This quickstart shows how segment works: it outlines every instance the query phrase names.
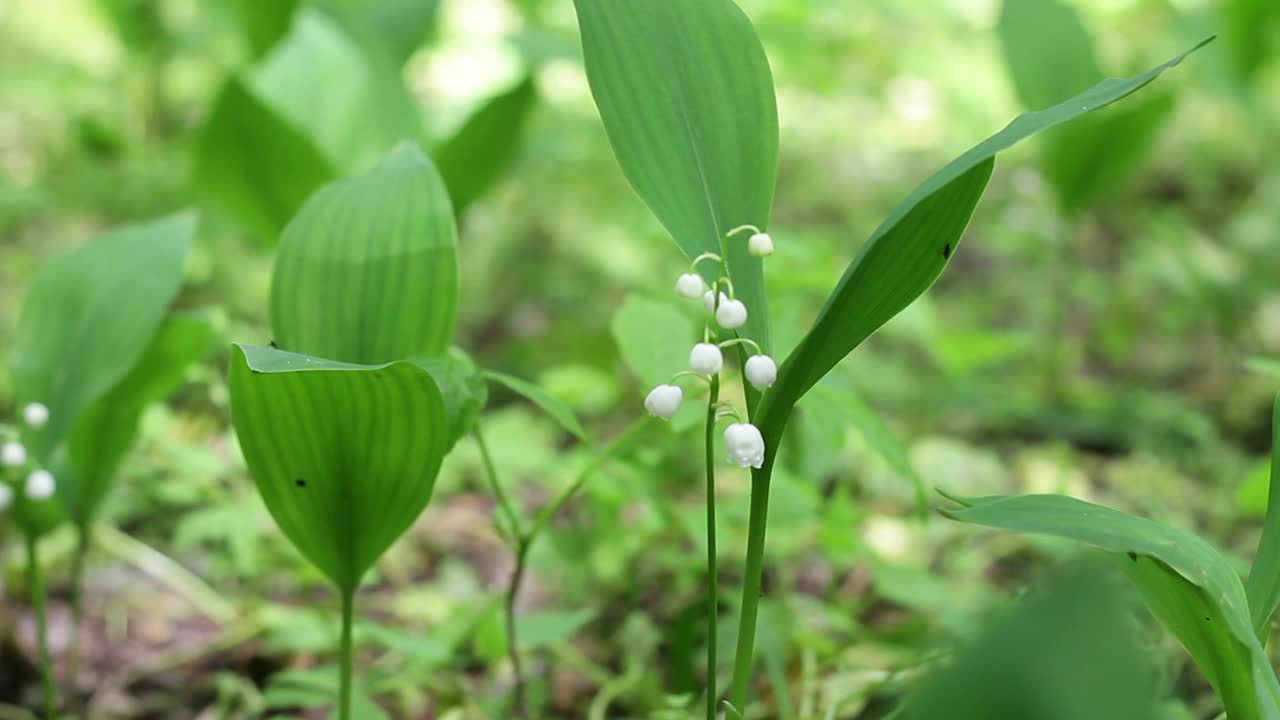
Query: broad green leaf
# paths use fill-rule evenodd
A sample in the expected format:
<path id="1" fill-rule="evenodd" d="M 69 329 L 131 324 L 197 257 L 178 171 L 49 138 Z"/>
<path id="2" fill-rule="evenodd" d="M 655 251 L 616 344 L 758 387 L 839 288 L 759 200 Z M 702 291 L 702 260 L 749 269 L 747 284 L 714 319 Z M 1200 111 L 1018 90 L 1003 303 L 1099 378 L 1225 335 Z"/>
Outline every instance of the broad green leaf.
<path id="1" fill-rule="evenodd" d="M 1084 91 L 1103 79 L 1103 74 L 1097 62 L 1094 40 L 1074 9 L 1060 0 L 1004 0 L 998 26 L 1002 50 L 1018 96 L 1026 107 L 1045 108 Z"/>
<path id="2" fill-rule="evenodd" d="M 1246 585 L 1248 599 L 1254 629 L 1260 639 L 1265 639 L 1271 618 L 1280 603 L 1280 396 L 1278 396 L 1273 409 L 1273 437 L 1271 467 L 1271 480 L 1269 484 L 1266 516 L 1262 535 L 1260 539 L 1256 558 L 1250 571 Z"/>
<path id="3" fill-rule="evenodd" d="M 991 174 L 995 154 L 1037 132 L 1051 128 L 1128 96 L 1205 44 L 1207 40 L 1167 62 L 1129 79 L 1106 79 L 1080 95 L 1044 110 L 1022 114 L 998 133 L 969 149 L 915 189 L 879 226 L 846 271 L 807 335 L 781 368 L 777 384 L 765 396 L 759 412 L 767 443 L 775 445 L 791 407 L 815 384 L 860 343 L 929 288 L 950 259 Z"/>
<path id="4" fill-rule="evenodd" d="M 1129 557 L 1124 562 L 1130 576 L 1159 620 L 1181 641 L 1222 698 L 1230 718 L 1280 718 L 1280 687 L 1253 629 L 1245 589 L 1229 563 L 1216 549 L 1192 533 L 1064 496 L 1047 494 L 973 499 L 953 498 L 965 507 L 943 511 L 948 516 L 960 521 L 1015 531 L 1048 534 L 1079 541 Z"/>
<path id="5" fill-rule="evenodd" d="M 460 217 L 466 208 L 496 181 L 515 158 L 521 143 L 524 125 L 537 100 L 537 95 L 532 76 L 528 76 L 513 88 L 491 99 L 476 111 L 453 136 L 443 143 L 433 155 L 453 201 L 455 214 Z"/>
<path id="6" fill-rule="evenodd" d="M 364 574 L 393 541 L 413 523 L 430 498 L 450 431 L 440 391 L 430 373 L 408 361 L 375 366 L 354 365 L 262 347 L 234 346 L 231 360 L 230 383 L 233 422 L 247 464 L 272 517 L 297 548 L 344 592 L 353 592 Z"/>
<path id="7" fill-rule="evenodd" d="M 13 343 L 12 372 L 16 403 L 43 402 L 50 410 L 50 421 L 41 431 L 26 431 L 24 441 L 34 458 L 45 463 L 75 426 L 81 413 L 123 379 L 141 357 L 181 286 L 185 262 L 195 236 L 195 216 L 183 213 L 163 219 L 117 229 L 45 265 L 38 271 L 26 296 Z"/>
<path id="8" fill-rule="evenodd" d="M 364 175 L 332 183 L 315 193 L 284 231 L 273 277 L 271 303 L 272 326 L 278 344 L 287 350 L 346 362 L 372 364 L 446 353 L 453 330 L 457 303 L 456 231 L 449 197 L 434 166 L 416 147 L 407 144 L 399 146 L 379 165 Z"/>
<path id="9" fill-rule="evenodd" d="M 697 336 L 693 322 L 670 303 L 631 294 L 611 321 L 611 332 L 618 347 L 620 356 L 647 387 L 669 382 L 673 375 L 686 369 L 688 354 Z"/>
<path id="10" fill-rule="evenodd" d="M 388 58 L 397 66 L 403 64 L 422 44 L 430 34 L 435 25 L 440 4 L 439 0 L 328 0 L 320 5 L 331 4 L 341 17 L 359 34 L 369 42 L 376 42 L 386 53 Z"/>
<path id="11" fill-rule="evenodd" d="M 212 329 L 206 317 L 189 314 L 177 314 L 169 317 L 151 339 L 149 345 L 137 363 L 115 387 L 85 410 L 68 438 L 70 473 L 58 481 L 58 494 L 73 521 L 85 528 L 89 525 L 123 459 L 136 438 L 141 415 L 147 406 L 164 398 L 179 384 L 189 365 L 203 358 L 211 347 Z"/>
<path id="12" fill-rule="evenodd" d="M 254 56 L 259 56 L 267 52 L 287 30 L 299 0 L 231 0 L 224 5 L 239 25 Z"/>
<path id="13" fill-rule="evenodd" d="M 612 147 L 626 177 L 689 258 L 708 252 L 721 253 L 726 231 L 748 223 L 765 230 L 769 222 L 778 162 L 778 122 L 771 72 L 763 49 L 748 19 L 731 0 L 618 2 L 614 0 L 575 0 L 582 38 L 587 77 Z M 753 339 L 768 351 L 771 340 L 761 261 L 747 254 L 745 235 L 726 242 L 729 270 L 738 296 L 749 308 L 749 320 L 738 334 Z M 699 265 L 709 281 L 717 279 L 712 263 Z"/>
<path id="14" fill-rule="evenodd" d="M 337 171 L 331 162 L 306 135 L 260 99 L 237 78 L 233 77 L 224 86 L 205 125 L 196 155 L 195 186 L 206 200 L 230 215 L 262 243 L 275 244 L 287 222 L 317 188 L 337 177 Z"/>
<path id="15" fill-rule="evenodd" d="M 431 373 L 441 390 L 444 405 L 450 426 L 450 438 L 447 445 L 450 449 L 463 436 L 469 433 L 486 404 L 488 396 L 488 386 L 483 373 L 465 353 L 457 348 L 451 348 L 446 355 L 410 360 Z"/>
<path id="16" fill-rule="evenodd" d="M 580 440 L 586 441 L 587 434 L 572 409 L 540 387 L 517 377 L 494 371 L 485 371 L 485 377 L 504 386 L 534 403 Z"/>

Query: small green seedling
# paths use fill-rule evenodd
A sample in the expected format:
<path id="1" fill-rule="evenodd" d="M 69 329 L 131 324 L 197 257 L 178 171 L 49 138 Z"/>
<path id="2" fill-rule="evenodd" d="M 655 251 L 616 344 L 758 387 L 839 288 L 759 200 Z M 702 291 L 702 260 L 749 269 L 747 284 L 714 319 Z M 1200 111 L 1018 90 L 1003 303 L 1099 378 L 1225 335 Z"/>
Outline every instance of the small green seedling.
<path id="1" fill-rule="evenodd" d="M 26 540 L 30 587 L 37 616 L 46 715 L 53 717 L 56 701 L 45 628 L 44 587 L 36 552 L 39 539 L 69 518 L 78 536 L 72 582 L 73 638 L 78 637 L 82 575 L 96 515 L 122 461 L 137 436 L 140 415 L 147 405 L 165 396 L 181 380 L 185 367 L 202 357 L 209 346 L 209 324 L 198 316 L 170 313 L 170 307 L 181 286 L 184 266 L 194 239 L 196 223 L 193 215 L 181 215 L 118 229 L 45 265 L 37 274 L 25 299 L 15 339 L 11 368 L 18 405 L 24 410 L 20 429 L 11 429 L 3 452 L 8 480 L 0 496 Z M 69 687 L 75 690 L 79 646 L 72 640 Z"/>
<path id="2" fill-rule="evenodd" d="M 774 239 L 766 241 L 777 170 L 778 126 L 773 84 L 767 58 L 750 22 L 732 0 L 619 2 L 607 0 L 575 0 L 588 79 L 613 150 L 628 180 L 692 262 L 692 271 L 712 288 L 708 311 L 719 327 L 709 343 L 690 352 L 690 371 L 709 381 L 714 396 L 708 413 L 707 456 L 710 467 L 721 345 L 735 344 L 743 361 L 746 409 L 725 436 L 731 461 L 751 467 L 752 484 L 748 542 L 732 685 L 727 699 L 745 716 L 751 681 L 771 476 L 788 420 L 800 399 L 864 340 L 928 289 L 954 255 L 964 230 L 990 178 L 996 154 L 1032 134 L 1058 126 L 1130 95 L 1182 60 L 1187 53 L 1132 78 L 1104 80 L 1067 101 L 1016 118 L 1006 128 L 968 150 L 916 188 L 876 230 L 847 269 L 809 330 L 777 370 L 775 382 L 762 392 L 750 381 L 772 375 L 756 357 L 774 355 L 761 257 Z M 662 388 L 648 399 L 651 411 L 665 416 L 677 398 L 674 390 Z M 716 710 L 714 642 L 709 653 L 707 717 L 712 720 Z M 697 279 L 681 278 L 677 290 L 690 297 L 703 288 Z M 715 514 L 709 487 L 708 516 Z"/>

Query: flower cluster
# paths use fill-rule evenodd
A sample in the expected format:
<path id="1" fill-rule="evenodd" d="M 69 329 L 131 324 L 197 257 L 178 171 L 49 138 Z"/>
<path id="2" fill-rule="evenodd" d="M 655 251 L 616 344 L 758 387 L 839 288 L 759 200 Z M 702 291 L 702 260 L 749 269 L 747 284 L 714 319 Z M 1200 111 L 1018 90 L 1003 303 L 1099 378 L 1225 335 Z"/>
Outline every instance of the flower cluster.
<path id="1" fill-rule="evenodd" d="M 7 482 L 4 477 L 4 473 L 11 473 L 16 477 L 26 472 L 23 491 L 26 498 L 33 501 L 43 501 L 53 496 L 56 486 L 55 478 L 48 470 L 31 465 L 26 448 L 18 440 L 9 440 L 0 445 L 0 511 L 6 510 L 14 500 L 14 483 Z M 43 427 L 49 421 L 49 409 L 41 403 L 31 403 L 23 408 L 23 421 L 29 429 L 37 430 Z"/>
<path id="2" fill-rule="evenodd" d="M 708 381 L 724 369 L 723 348 L 741 344 L 755 350 L 743 365 L 743 375 L 754 388 L 763 391 L 775 383 L 778 370 L 775 361 L 763 352 L 757 343 L 745 337 L 736 337 L 717 342 L 713 328 L 709 325 L 704 329 L 704 341 L 693 345 L 688 358 L 689 370 L 679 373 L 670 383 L 659 385 L 651 390 L 644 402 L 648 414 L 669 420 L 676 414 L 684 400 L 684 391 L 675 382 L 676 378 L 689 375 Z M 727 266 L 722 257 L 713 253 L 705 253 L 692 260 L 689 271 L 676 279 L 675 290 L 678 295 L 689 300 L 702 299 L 706 312 L 722 330 L 733 331 L 747 324 L 749 312 L 745 303 L 735 297 L 732 283 L 728 276 Z M 741 421 L 736 410 L 725 404 L 723 414 L 739 420 L 726 428 L 724 436 L 729 462 L 742 467 L 761 468 L 765 451 L 763 436 L 754 425 Z M 773 254 L 772 237 L 753 226 L 748 225 L 733 229 L 727 235 L 728 239 L 746 230 L 752 233 L 748 239 L 748 251 L 752 256 L 763 257 Z M 709 260 L 720 265 L 721 275 L 709 288 L 697 268 L 700 263 Z"/>

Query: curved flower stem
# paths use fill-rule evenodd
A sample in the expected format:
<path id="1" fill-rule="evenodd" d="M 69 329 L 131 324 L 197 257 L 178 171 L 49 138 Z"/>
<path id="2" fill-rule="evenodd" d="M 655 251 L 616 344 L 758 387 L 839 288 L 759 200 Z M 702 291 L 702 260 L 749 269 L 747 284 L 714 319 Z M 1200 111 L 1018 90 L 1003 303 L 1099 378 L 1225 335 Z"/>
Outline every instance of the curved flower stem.
<path id="1" fill-rule="evenodd" d="M 48 720 L 55 719 L 55 691 L 52 664 L 48 643 L 48 632 L 46 598 L 43 574 L 37 554 L 37 538 L 28 531 L 25 535 L 26 555 L 29 589 L 36 622 L 39 663 L 42 685 L 42 700 L 44 716 Z"/>
<path id="2" fill-rule="evenodd" d="M 352 630 L 354 614 L 354 588 L 347 589 L 342 589 L 342 620 L 339 659 L 339 700 L 338 715 L 340 720 L 351 720 L 352 674 Z"/>
<path id="3" fill-rule="evenodd" d="M 718 697 L 717 683 L 718 619 L 718 572 L 717 565 L 714 433 L 718 407 L 719 379 L 717 374 L 711 377 L 705 432 L 706 495 L 707 599 L 708 604 L 706 666 L 707 679 L 706 702 L 706 720 L 715 720 Z"/>
<path id="4" fill-rule="evenodd" d="M 738 226 L 726 232 L 725 237 L 730 238 L 740 233 L 748 231 L 759 234 L 760 230 L 756 225 L 747 224 L 745 225 Z"/>
<path id="5" fill-rule="evenodd" d="M 763 355 L 764 353 L 759 344 L 749 338 L 743 337 L 736 337 L 718 343 L 718 346 L 723 349 L 736 345 L 745 345 L 750 346 L 754 350 L 756 354 Z"/>
<path id="6" fill-rule="evenodd" d="M 697 265 L 701 262 L 708 259 L 713 260 L 718 264 L 723 264 L 723 261 L 720 255 L 710 252 L 705 252 L 691 260 L 690 266 L 691 270 L 696 270 Z"/>

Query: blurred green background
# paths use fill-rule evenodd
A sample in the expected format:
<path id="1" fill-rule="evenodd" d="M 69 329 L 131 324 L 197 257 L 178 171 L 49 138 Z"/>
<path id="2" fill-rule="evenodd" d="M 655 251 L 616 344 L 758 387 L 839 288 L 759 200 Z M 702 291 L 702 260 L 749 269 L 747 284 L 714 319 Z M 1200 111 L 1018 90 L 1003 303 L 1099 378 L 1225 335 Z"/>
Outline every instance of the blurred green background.
<path id="1" fill-rule="evenodd" d="M 1266 497 L 1269 412 L 1280 369 L 1280 11 L 1251 0 L 1071 0 L 1104 75 L 1131 75 L 1217 32 L 1221 37 L 1147 92 L 1158 108 L 1104 150 L 1130 160 L 1105 172 L 1091 161 L 1102 149 L 1075 151 L 1076 191 L 1063 191 L 1052 141 L 1031 141 L 1002 155 L 964 244 L 935 288 L 865 344 L 805 400 L 773 492 L 760 663 L 769 718 L 887 718 L 906 687 L 979 630 L 986 613 L 1069 557 L 1067 544 L 991 533 L 915 513 L 913 479 L 963 495 L 1060 491 L 1199 531 L 1242 561 L 1252 554 Z M 597 437 L 608 437 L 640 414 L 643 392 L 681 366 L 696 321 L 670 290 L 685 261 L 621 176 L 587 89 L 570 0 L 9 0 L 0 7 L 0 353 L 7 354 L 28 279 L 44 261 L 112 226 L 198 206 L 202 235 L 179 306 L 213 310 L 223 341 L 267 342 L 267 291 L 278 228 L 318 184 L 366 169 L 401 137 L 416 141 L 440 164 L 460 212 L 462 300 L 456 343 L 485 366 L 533 379 L 573 406 Z M 176 397 L 146 414 L 143 437 L 111 502 L 88 582 L 90 618 L 84 683 L 102 717 L 247 717 L 322 703 L 329 681 L 332 597 L 272 524 L 244 470 L 228 420 L 224 350 L 191 372 Z M 777 84 L 782 150 L 767 277 L 779 349 L 794 345 L 863 239 L 919 180 L 1026 108 L 1034 69 L 1065 62 L 1004 23 L 999 0 L 740 0 L 767 49 Z M 682 695 L 700 688 L 703 541 L 697 414 L 607 467 L 537 549 L 522 605 L 535 701 L 546 717 L 681 717 Z M 432 506 L 377 570 L 360 634 L 369 691 L 391 717 L 500 718 L 510 684 L 498 600 L 512 563 L 496 534 L 475 448 L 464 441 L 446 462 Z M 485 430 L 521 503 L 536 508 L 572 479 L 590 455 L 525 401 L 495 392 Z M 20 703 L 31 684 L 31 618 L 23 600 L 19 546 L 0 537 L 0 701 Z M 1162 718 L 1211 718 L 1215 704 L 1207 685 L 1167 636 L 1144 632 Z M 722 470 L 721 586 L 735 590 L 746 527 L 748 475 Z M 56 572 L 70 556 L 68 535 L 45 544 L 54 576 L 54 653 L 67 642 Z M 1027 1 L 1031 27 L 1060 22 L 1061 6 Z M 11 416 L 9 379 L 0 374 L 0 415 Z"/>

